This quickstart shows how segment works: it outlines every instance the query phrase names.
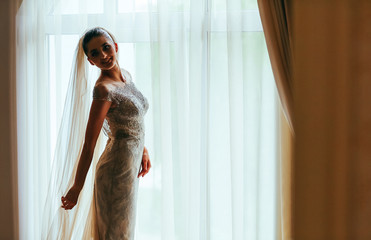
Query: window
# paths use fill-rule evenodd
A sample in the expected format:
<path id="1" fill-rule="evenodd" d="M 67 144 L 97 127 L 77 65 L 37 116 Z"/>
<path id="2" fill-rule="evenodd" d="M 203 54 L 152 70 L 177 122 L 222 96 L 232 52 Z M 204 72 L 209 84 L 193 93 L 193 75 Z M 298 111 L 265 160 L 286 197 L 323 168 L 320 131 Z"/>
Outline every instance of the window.
<path id="1" fill-rule="evenodd" d="M 44 49 L 47 54 L 40 56 L 46 61 L 44 85 L 40 85 L 40 72 L 28 77 L 28 86 L 19 87 L 40 86 L 26 90 L 30 106 L 19 111 L 34 119 L 33 132 L 43 128 L 44 132 L 37 136 L 32 132 L 30 123 L 20 123 L 34 139 L 29 138 L 21 143 L 26 154 L 20 156 L 20 163 L 42 158 L 37 164 L 46 163 L 52 159 L 71 68 L 73 54 L 80 35 L 86 29 L 95 26 L 105 27 L 113 33 L 119 43 L 119 64 L 132 74 L 135 84 L 149 100 L 150 108 L 145 118 L 146 130 L 146 145 L 149 151 L 153 167 L 148 175 L 140 179 L 136 232 L 137 239 L 156 240 L 165 235 L 172 239 L 205 239 L 218 240 L 241 236 L 241 239 L 275 239 L 276 222 L 277 97 L 256 1 L 188 0 L 155 1 L 135 0 L 130 1 L 116 0 L 73 1 L 67 0 L 49 8 L 37 24 L 43 24 L 41 34 L 45 41 Z M 28 218 L 19 227 L 24 236 L 38 236 L 38 223 L 41 218 L 40 213 L 34 214 L 37 201 L 27 201 L 36 197 L 30 190 L 20 202 L 27 213 L 21 217 Z M 47 180 L 48 167 L 40 169 L 42 175 L 37 176 L 25 167 L 22 171 L 29 172 L 20 181 L 20 191 L 28 186 L 40 192 L 47 186 L 37 187 L 34 183 Z M 40 113 L 46 117 L 46 128 L 38 120 Z M 46 136 L 48 140 L 42 148 L 38 139 Z M 34 147 L 41 150 L 29 155 Z M 41 153 L 43 148 L 51 149 L 45 154 Z M 26 46 L 35 47 L 27 39 Z M 31 97 L 43 93 L 37 98 Z"/>

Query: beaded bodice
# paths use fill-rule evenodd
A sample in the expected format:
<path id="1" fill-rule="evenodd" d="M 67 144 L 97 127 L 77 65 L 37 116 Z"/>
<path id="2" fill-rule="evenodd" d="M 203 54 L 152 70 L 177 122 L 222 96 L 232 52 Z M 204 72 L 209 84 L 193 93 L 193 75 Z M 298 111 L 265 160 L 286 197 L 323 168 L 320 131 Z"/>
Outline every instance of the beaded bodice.
<path id="1" fill-rule="evenodd" d="M 120 82 L 113 84 L 109 87 L 108 95 L 103 97 L 98 94 L 96 87 L 93 90 L 93 98 L 103 100 L 110 101 L 116 105 L 110 108 L 103 123 L 103 130 L 106 136 L 107 136 L 111 139 L 134 138 L 141 138 L 144 134 L 144 127 L 143 118 L 148 109 L 148 101 L 136 87 L 129 72 L 123 69 L 122 72 L 126 82 Z"/>

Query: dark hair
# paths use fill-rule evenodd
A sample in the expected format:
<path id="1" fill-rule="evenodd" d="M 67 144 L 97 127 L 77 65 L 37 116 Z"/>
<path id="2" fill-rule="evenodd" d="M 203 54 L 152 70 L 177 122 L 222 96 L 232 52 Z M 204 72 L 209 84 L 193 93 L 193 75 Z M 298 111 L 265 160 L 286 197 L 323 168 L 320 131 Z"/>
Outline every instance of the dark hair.
<path id="1" fill-rule="evenodd" d="M 114 43 L 115 43 L 115 41 L 113 35 L 103 28 L 99 27 L 95 27 L 95 28 L 88 30 L 84 35 L 83 42 L 82 40 L 82 45 L 85 55 L 89 54 L 88 53 L 87 45 L 90 41 L 93 38 L 101 36 L 105 36 L 109 39 Z"/>

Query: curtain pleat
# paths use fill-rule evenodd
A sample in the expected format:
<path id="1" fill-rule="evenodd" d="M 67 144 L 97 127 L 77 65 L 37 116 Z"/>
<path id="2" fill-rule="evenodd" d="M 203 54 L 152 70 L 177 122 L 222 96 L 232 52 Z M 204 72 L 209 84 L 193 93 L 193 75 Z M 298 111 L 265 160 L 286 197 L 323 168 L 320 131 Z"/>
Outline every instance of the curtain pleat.
<path id="1" fill-rule="evenodd" d="M 278 156 L 279 160 L 278 197 L 279 201 L 278 208 L 278 239 L 291 239 L 292 235 L 291 230 L 292 221 L 291 223 L 291 196 L 292 186 L 291 182 L 292 148 L 295 134 L 293 112 L 293 104 L 292 59 L 292 51 L 290 21 L 290 1 L 284 0 L 258 0 L 259 9 L 271 63 L 280 101 L 279 115 L 283 114 L 284 118 L 280 117 L 280 122 L 279 126 L 280 130 L 278 139 L 279 143 L 279 152 Z"/>
<path id="2" fill-rule="evenodd" d="M 292 48 L 290 40 L 290 16 L 288 11 L 289 7 L 287 0 L 275 0 L 271 1 L 267 0 L 258 0 L 260 14 L 267 44 L 267 46 L 278 91 L 282 107 L 283 107 L 284 113 L 292 132 L 294 133 L 293 104 L 293 99 L 292 66 Z"/>

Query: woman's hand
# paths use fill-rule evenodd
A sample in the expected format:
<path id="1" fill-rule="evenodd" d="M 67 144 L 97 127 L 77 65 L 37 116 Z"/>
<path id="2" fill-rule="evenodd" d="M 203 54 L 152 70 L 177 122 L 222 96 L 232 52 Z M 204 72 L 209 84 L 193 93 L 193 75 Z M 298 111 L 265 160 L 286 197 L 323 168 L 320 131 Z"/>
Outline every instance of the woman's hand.
<path id="1" fill-rule="evenodd" d="M 141 170 L 138 175 L 138 179 L 140 176 L 144 177 L 148 172 L 151 167 L 151 164 L 147 150 L 145 149 L 143 153 L 141 166 Z"/>
<path id="2" fill-rule="evenodd" d="M 77 203 L 77 200 L 81 190 L 81 188 L 74 186 L 72 186 L 70 190 L 68 192 L 65 197 L 63 196 L 62 196 L 61 200 L 62 202 L 62 206 L 60 206 L 66 210 L 69 210 L 73 208 Z"/>

